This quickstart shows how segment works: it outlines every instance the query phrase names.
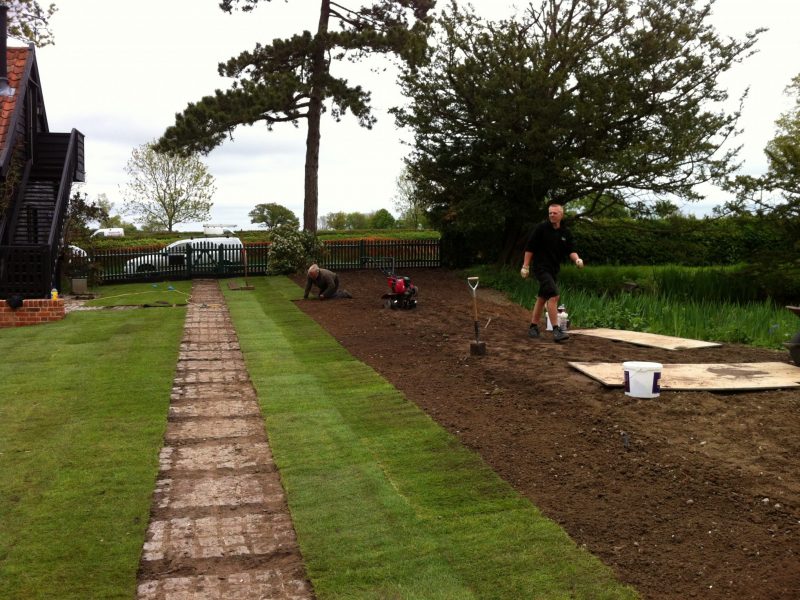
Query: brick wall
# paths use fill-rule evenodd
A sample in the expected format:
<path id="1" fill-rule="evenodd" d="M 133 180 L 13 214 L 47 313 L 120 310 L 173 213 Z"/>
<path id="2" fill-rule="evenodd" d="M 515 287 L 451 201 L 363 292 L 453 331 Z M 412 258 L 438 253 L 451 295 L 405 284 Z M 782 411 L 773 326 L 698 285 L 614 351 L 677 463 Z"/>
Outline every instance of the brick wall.
<path id="1" fill-rule="evenodd" d="M 5 300 L 0 300 L 0 328 L 34 325 L 63 319 L 65 316 L 65 307 L 63 299 L 54 300 L 44 299 L 26 299 L 21 307 L 14 310 L 10 308 Z"/>

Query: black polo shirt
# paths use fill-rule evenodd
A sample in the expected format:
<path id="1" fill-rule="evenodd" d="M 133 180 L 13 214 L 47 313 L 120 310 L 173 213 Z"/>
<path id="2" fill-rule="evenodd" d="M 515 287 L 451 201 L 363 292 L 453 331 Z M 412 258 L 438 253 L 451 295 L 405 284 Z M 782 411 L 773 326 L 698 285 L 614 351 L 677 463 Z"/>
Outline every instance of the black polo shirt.
<path id="1" fill-rule="evenodd" d="M 562 221 L 559 228 L 555 229 L 548 220 L 537 225 L 526 244 L 525 252 L 533 252 L 533 260 L 531 266 L 533 270 L 542 269 L 554 274 L 559 272 L 561 262 L 574 251 L 573 237 L 571 232 Z"/>

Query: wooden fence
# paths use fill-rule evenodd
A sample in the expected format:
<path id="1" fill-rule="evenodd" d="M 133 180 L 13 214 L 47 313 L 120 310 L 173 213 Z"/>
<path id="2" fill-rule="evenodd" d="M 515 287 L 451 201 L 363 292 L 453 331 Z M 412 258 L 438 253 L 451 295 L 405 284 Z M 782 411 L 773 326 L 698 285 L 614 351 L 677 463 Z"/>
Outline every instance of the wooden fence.
<path id="1" fill-rule="evenodd" d="M 324 243 L 325 252 L 320 261 L 320 266 L 336 271 L 369 268 L 382 266 L 400 268 L 429 267 L 440 267 L 440 251 L 439 240 L 431 239 L 424 240 L 367 240 L 333 241 Z"/>
<path id="2" fill-rule="evenodd" d="M 95 250 L 84 257 L 68 253 L 64 270 L 66 277 L 87 277 L 106 283 L 171 279 L 190 279 L 196 277 L 234 277 L 248 275 L 262 275 L 267 274 L 269 243 L 247 243 L 243 245 L 223 245 L 197 241 L 179 248 L 145 248 Z M 371 268 L 390 268 L 440 267 L 439 240 L 365 240 L 325 242 L 323 254 L 318 261 L 322 267 L 337 271 Z"/>

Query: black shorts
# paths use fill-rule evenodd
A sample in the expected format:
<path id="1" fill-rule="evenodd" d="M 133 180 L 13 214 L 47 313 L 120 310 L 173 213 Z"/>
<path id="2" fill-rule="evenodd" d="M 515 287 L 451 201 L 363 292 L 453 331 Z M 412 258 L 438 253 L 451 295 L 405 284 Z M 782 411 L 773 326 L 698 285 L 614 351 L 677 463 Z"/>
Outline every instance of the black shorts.
<path id="1" fill-rule="evenodd" d="M 537 296 L 546 299 L 560 295 L 555 276 L 551 273 L 547 271 L 536 269 L 538 270 L 534 270 L 534 275 L 539 283 L 539 290 Z"/>

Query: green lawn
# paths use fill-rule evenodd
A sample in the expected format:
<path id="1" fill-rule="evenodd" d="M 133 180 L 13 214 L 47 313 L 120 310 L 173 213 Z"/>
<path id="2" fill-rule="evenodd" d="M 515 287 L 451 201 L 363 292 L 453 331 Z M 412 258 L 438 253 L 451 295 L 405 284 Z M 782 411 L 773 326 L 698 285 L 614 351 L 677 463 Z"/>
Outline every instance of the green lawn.
<path id="1" fill-rule="evenodd" d="M 319 598 L 502 598 L 634 598 L 636 593 L 615 581 L 612 573 L 591 555 L 577 547 L 557 525 L 548 520 L 481 461 L 372 370 L 352 357 L 289 300 L 300 298 L 302 290 L 286 278 L 258 278 L 255 292 L 225 292 L 248 366 L 265 415 L 270 442 L 285 487 L 307 569 Z"/>
<path id="2" fill-rule="evenodd" d="M 185 309 L 73 312 L 64 320 L 44 325 L 0 330 L 0 475 L 0 599 L 65 599 L 134 598 L 136 573 L 147 524 L 184 318 Z"/>
<path id="3" fill-rule="evenodd" d="M 303 291 L 286 278 L 259 278 L 253 291 L 232 292 L 223 286 L 261 403 L 307 567 L 318 598 L 466 599 L 471 598 L 636 598 L 634 591 L 616 582 L 611 571 L 577 545 L 482 462 L 367 366 L 357 361 L 291 303 Z M 41 326 L 0 330 L 0 530 L 0 599 L 59 599 L 134 598 L 138 561 L 145 534 L 185 313 L 182 309 L 72 312 L 65 320 Z M 105 302 L 126 304 L 151 286 L 142 284 L 103 289 Z M 156 290 L 156 298 L 170 300 L 179 289 L 170 290 Z"/>
<path id="4" fill-rule="evenodd" d="M 152 283 L 117 284 L 103 285 L 92 290 L 98 297 L 86 303 L 87 306 L 121 306 L 126 305 L 145 306 L 162 306 L 185 305 L 191 292 L 191 281 L 183 280 Z"/>

